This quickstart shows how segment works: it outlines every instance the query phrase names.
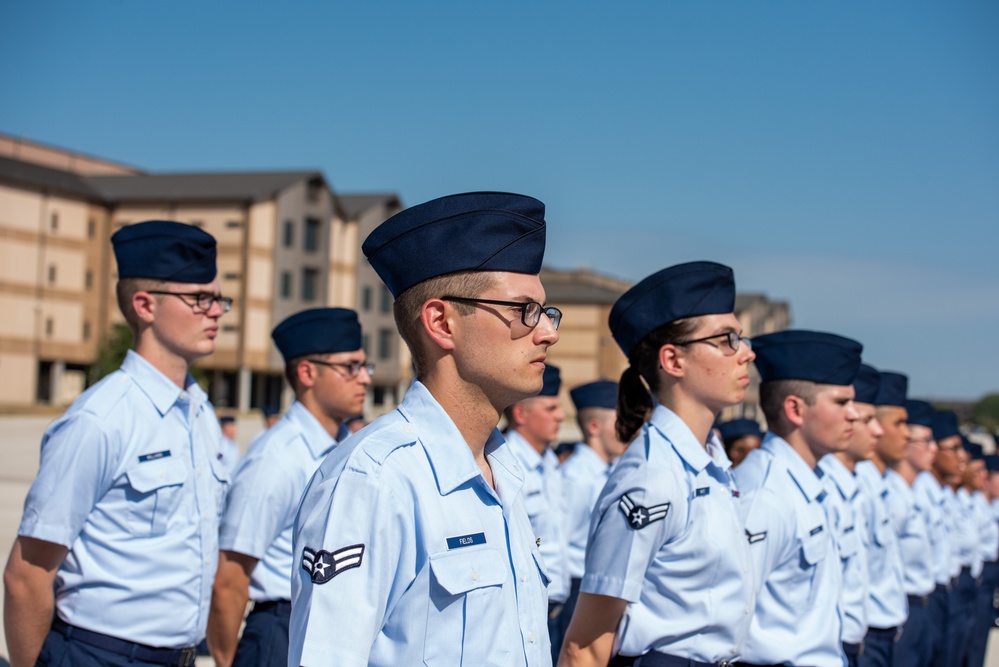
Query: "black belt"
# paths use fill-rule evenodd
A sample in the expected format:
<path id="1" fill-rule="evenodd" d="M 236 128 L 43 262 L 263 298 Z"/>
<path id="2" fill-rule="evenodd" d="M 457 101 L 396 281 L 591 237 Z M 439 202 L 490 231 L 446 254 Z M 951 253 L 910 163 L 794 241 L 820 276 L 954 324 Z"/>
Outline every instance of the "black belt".
<path id="1" fill-rule="evenodd" d="M 883 628 L 869 627 L 867 633 L 867 637 L 875 637 L 881 639 L 886 639 L 894 642 L 897 638 L 899 634 L 899 628 L 897 627 Z"/>
<path id="2" fill-rule="evenodd" d="M 614 656 L 607 667 L 735 667 L 741 663 L 729 661 L 706 662 L 675 656 L 654 651 L 640 656 Z"/>
<path id="3" fill-rule="evenodd" d="M 179 649 L 158 648 L 123 640 L 81 628 L 68 624 L 58 618 L 53 621 L 52 630 L 58 632 L 68 639 L 108 651 L 132 659 L 175 667 L 188 667 L 194 664 L 197 653 L 197 646 L 192 646 Z"/>
<path id="4" fill-rule="evenodd" d="M 931 594 L 921 595 L 916 595 L 910 594 L 906 596 L 910 607 L 913 606 L 921 607 L 925 608 L 928 607 Z"/>
<path id="5" fill-rule="evenodd" d="M 291 602 L 288 600 L 271 600 L 265 601 L 255 602 L 251 613 L 256 612 L 265 613 L 271 611 L 275 613 L 285 615 L 290 614 L 291 608 Z"/>
<path id="6" fill-rule="evenodd" d="M 864 644 L 862 640 L 860 643 L 854 643 L 842 642 L 842 646 L 846 655 L 858 657 L 864 654 Z"/>

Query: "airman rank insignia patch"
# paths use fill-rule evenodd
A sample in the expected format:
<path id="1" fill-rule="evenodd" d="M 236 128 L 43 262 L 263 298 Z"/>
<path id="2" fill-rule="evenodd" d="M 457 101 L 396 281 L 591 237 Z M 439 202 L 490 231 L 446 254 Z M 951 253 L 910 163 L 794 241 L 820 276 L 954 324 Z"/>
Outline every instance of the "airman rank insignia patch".
<path id="1" fill-rule="evenodd" d="M 640 506 L 635 504 L 629 496 L 626 494 L 620 498 L 618 505 L 619 508 L 625 516 L 630 526 L 635 530 L 639 530 L 654 522 L 664 519 L 667 515 L 671 505 L 669 502 L 649 507 Z"/>
<path id="2" fill-rule="evenodd" d="M 312 582 L 317 585 L 325 583 L 344 571 L 360 566 L 365 548 L 363 544 L 357 544 L 339 549 L 333 552 L 322 550 L 316 551 L 307 547 L 303 551 L 302 567 L 311 575 Z"/>

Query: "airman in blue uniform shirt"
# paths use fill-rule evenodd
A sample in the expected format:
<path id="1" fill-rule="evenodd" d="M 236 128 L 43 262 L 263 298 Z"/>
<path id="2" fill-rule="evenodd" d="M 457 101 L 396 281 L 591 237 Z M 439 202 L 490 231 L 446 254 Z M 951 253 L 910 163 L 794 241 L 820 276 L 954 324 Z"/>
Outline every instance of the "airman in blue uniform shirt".
<path id="1" fill-rule="evenodd" d="M 219 317 L 229 310 L 232 301 L 221 296 L 216 274 L 214 237 L 194 227 L 171 221 L 152 221 L 123 227 L 112 238 L 118 266 L 118 298 L 136 343 L 119 369 L 86 391 L 46 432 L 42 442 L 40 470 L 28 493 L 19 534 L 5 572 L 7 636 L 11 664 L 132 665 L 193 665 L 196 645 L 204 636 L 218 554 L 218 523 L 230 478 L 218 457 L 221 433 L 214 409 L 188 372 L 191 361 L 213 352 Z"/>
<path id="2" fill-rule="evenodd" d="M 620 379 L 616 431 L 619 442 L 632 442 L 615 465 L 593 511 L 579 599 L 560 655 L 559 666 L 596 665 L 680 665 L 697 667 L 740 658 L 754 607 L 754 581 L 749 550 L 738 512 L 737 491 L 722 444 L 712 432 L 715 414 L 744 400 L 753 352 L 734 315 L 735 282 L 731 268 L 711 262 L 692 262 L 663 269 L 639 282 L 615 303 L 608 322 L 615 340 L 628 357 L 629 366 Z"/>
<path id="3" fill-rule="evenodd" d="M 846 338 L 821 332 L 789 330 L 754 338 L 756 365 L 761 377 L 761 403 L 770 429 L 759 449 L 752 451 L 734 473 L 741 492 L 746 527 L 758 583 L 757 602 L 743 659 L 748 664 L 780 664 L 840 667 L 847 664 L 841 644 L 842 616 L 839 604 L 842 573 L 836 543 L 823 504 L 830 495 L 813 469 L 823 455 L 847 449 L 857 413 L 853 403 L 855 393 L 852 385 L 860 366 L 861 344 Z"/>
<path id="4" fill-rule="evenodd" d="M 400 333 L 412 352 L 417 377 L 398 409 L 376 420 L 338 446 L 321 465 L 304 493 L 295 526 L 294 551 L 299 561 L 293 581 L 289 665 L 388 666 L 412 665 L 537 667 L 552 664 L 547 625 L 549 580 L 525 506 L 523 469 L 496 427 L 505 408 L 542 390 L 547 349 L 556 342 L 561 312 L 545 303 L 545 293 L 539 279 L 545 240 L 544 204 L 529 197 L 500 193 L 470 193 L 435 200 L 398 213 L 373 231 L 361 248 L 395 298 L 394 310 Z"/>
<path id="5" fill-rule="evenodd" d="M 317 308 L 298 312 L 280 322 L 271 335 L 285 362 L 285 374 L 297 398 L 283 418 L 253 442 L 233 481 L 220 531 L 221 552 L 208 631 L 209 647 L 218 665 L 245 667 L 285 664 L 288 658 L 288 625 L 290 616 L 291 580 L 300 562 L 292 550 L 293 525 L 301 496 L 311 476 L 334 446 L 350 434 L 345 420 L 361 411 L 373 369 L 362 348 L 362 333 L 356 312 L 341 308 Z M 237 638 L 249 596 L 254 604 L 237 647 Z"/>

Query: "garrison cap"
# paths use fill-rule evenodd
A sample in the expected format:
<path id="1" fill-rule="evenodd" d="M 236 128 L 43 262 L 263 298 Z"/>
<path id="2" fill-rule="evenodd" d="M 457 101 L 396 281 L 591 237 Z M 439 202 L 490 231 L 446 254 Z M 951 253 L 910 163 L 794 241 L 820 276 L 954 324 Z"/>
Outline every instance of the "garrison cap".
<path id="1" fill-rule="evenodd" d="M 984 457 L 986 468 L 990 473 L 999 473 L 999 455 L 995 454 L 991 454 Z"/>
<path id="2" fill-rule="evenodd" d="M 883 371 L 881 374 L 881 380 L 875 403 L 878 406 L 889 406 L 904 407 L 908 385 L 908 377 L 902 373 Z"/>
<path id="3" fill-rule="evenodd" d="M 215 238 L 197 227 L 173 221 L 152 220 L 124 226 L 113 234 L 111 239 L 118 267 L 118 278 L 145 278 L 183 283 L 203 284 L 212 282 L 217 275 Z"/>
<path id="4" fill-rule="evenodd" d="M 272 417 L 278 415 L 280 411 L 278 407 L 273 405 L 267 405 L 262 408 L 262 415 L 266 418 Z"/>
<path id="5" fill-rule="evenodd" d="M 566 441 L 568 442 L 561 442 L 554 448 L 554 452 L 558 457 L 566 453 L 570 454 L 573 453 L 578 443 L 572 442 Z"/>
<path id="6" fill-rule="evenodd" d="M 746 418 L 739 418 L 717 424 L 717 427 L 721 435 L 721 438 L 724 443 L 728 443 L 736 439 L 747 436 L 753 436 L 762 437 L 763 434 L 759 425 L 755 420 Z"/>
<path id="7" fill-rule="evenodd" d="M 622 295 L 613 306 L 609 318 L 609 324 L 613 337 L 625 354 L 629 356 L 637 344 L 651 332 L 674 321 L 690 317 L 733 312 L 735 303 L 735 288 L 734 275 L 731 268 L 714 262 L 701 261 L 681 264 L 664 269 L 645 278 Z"/>
<path id="8" fill-rule="evenodd" d="M 592 407 L 616 409 L 618 390 L 618 383 L 607 380 L 600 380 L 575 387 L 570 392 L 570 396 L 577 411 Z"/>
<path id="9" fill-rule="evenodd" d="M 271 335 L 277 347 L 286 361 L 308 354 L 320 354 L 357 351 L 362 347 L 362 334 L 356 311 L 342 308 L 317 308 L 301 311 L 290 316 L 275 327 Z"/>
<path id="10" fill-rule="evenodd" d="M 363 242 L 362 250 L 372 266 L 395 297 L 416 284 L 435 277 L 460 271 L 501 271 L 537 275 L 541 270 L 546 238 L 545 208 L 542 202 L 524 195 L 494 192 L 475 192 L 439 198 L 399 212 L 377 227 Z"/>
<path id="11" fill-rule="evenodd" d="M 904 404 L 908 414 L 907 423 L 927 427 L 933 429 L 934 414 L 935 412 L 931 404 L 925 401 L 912 399 L 907 399 Z"/>
<path id="12" fill-rule="evenodd" d="M 847 386 L 853 384 L 861 364 L 862 345 L 857 341 L 830 333 L 801 330 L 785 330 L 756 337 L 752 340 L 753 350 L 756 354 L 755 363 L 762 382 L 781 380 L 801 380 L 824 384 Z"/>
<path id="13" fill-rule="evenodd" d="M 855 393 L 855 401 L 862 403 L 874 405 L 878 394 L 881 380 L 881 373 L 874 368 L 866 364 L 861 364 L 856 377 L 853 382 Z"/>
<path id="14" fill-rule="evenodd" d="M 223 425 L 233 423 L 235 423 L 235 418 L 231 416 L 223 416 L 219 418 L 219 423 Z"/>
<path id="15" fill-rule="evenodd" d="M 969 455 L 972 460 L 984 460 L 984 450 L 982 446 L 969 440 L 966 436 L 962 435 L 962 446 Z"/>
<path id="16" fill-rule="evenodd" d="M 958 426 L 958 421 L 956 413 L 948 410 L 935 412 L 932 427 L 934 439 L 938 441 L 957 435 L 961 436 Z"/>
<path id="17" fill-rule="evenodd" d="M 560 369 L 554 365 L 546 364 L 543 377 L 543 386 L 538 396 L 549 397 L 553 397 L 558 395 L 561 386 Z"/>

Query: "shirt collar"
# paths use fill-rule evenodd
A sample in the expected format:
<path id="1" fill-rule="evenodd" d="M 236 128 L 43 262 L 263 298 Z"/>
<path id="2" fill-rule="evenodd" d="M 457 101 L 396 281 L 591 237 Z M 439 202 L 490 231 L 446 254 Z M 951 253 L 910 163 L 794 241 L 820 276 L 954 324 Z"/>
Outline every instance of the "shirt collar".
<path id="1" fill-rule="evenodd" d="M 187 394 L 191 407 L 191 414 L 194 415 L 207 400 L 207 396 L 189 373 L 185 379 L 185 389 L 183 390 L 176 385 L 144 358 L 133 350 L 129 350 L 120 368 L 151 401 L 161 415 L 166 414 L 182 398 L 182 394 Z"/>
<path id="2" fill-rule="evenodd" d="M 414 380 L 398 409 L 405 420 L 417 427 L 417 434 L 433 469 L 440 494 L 445 495 L 471 480 L 483 475 L 469 447 L 454 422 L 420 381 Z M 522 485 L 524 477 L 521 469 L 508 447 L 504 447 L 505 441 L 498 430 L 494 429 L 487 440 L 485 447 L 485 454 L 491 465 L 494 474 L 505 472 Z M 433 433 L 421 432 L 422 427 L 432 425 Z"/>
<path id="3" fill-rule="evenodd" d="M 686 424 L 678 415 L 661 404 L 657 404 L 653 412 L 650 425 L 658 430 L 664 438 L 670 442 L 677 453 L 691 469 L 698 473 L 702 471 L 710 464 L 716 462 L 708 453 L 705 448 L 697 439 Z"/>
<path id="4" fill-rule="evenodd" d="M 577 465 L 583 465 L 587 469 L 591 469 L 595 471 L 608 472 L 611 466 L 606 462 L 589 446 L 586 443 L 580 442 L 576 446 L 570 458 L 579 457 Z"/>
<path id="5" fill-rule="evenodd" d="M 818 500 L 823 491 L 820 479 L 795 450 L 782 438 L 769 431 L 764 437 L 761 447 L 783 463 L 792 479 L 809 501 Z"/>
<path id="6" fill-rule="evenodd" d="M 315 416 L 299 401 L 295 400 L 285 415 L 282 419 L 287 419 L 297 427 L 313 457 L 317 458 L 329 452 L 343 437 L 345 427 L 342 423 L 337 438 L 332 438 Z"/>
<path id="7" fill-rule="evenodd" d="M 819 467 L 823 472 L 829 476 L 843 498 L 848 500 L 853 499 L 858 492 L 859 488 L 855 477 L 842 462 L 832 454 L 828 454 L 819 460 Z"/>
<path id="8" fill-rule="evenodd" d="M 545 461 L 544 455 L 538 453 L 536 449 L 517 431 L 513 429 L 509 429 L 505 435 L 506 442 L 509 444 L 511 451 L 515 454 L 524 467 L 531 469 L 538 468 L 542 468 Z"/>

